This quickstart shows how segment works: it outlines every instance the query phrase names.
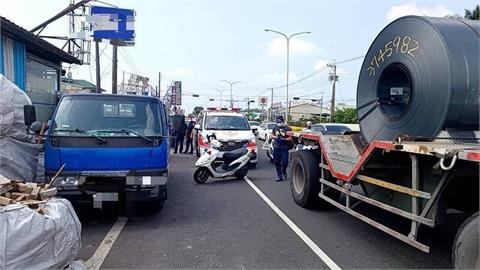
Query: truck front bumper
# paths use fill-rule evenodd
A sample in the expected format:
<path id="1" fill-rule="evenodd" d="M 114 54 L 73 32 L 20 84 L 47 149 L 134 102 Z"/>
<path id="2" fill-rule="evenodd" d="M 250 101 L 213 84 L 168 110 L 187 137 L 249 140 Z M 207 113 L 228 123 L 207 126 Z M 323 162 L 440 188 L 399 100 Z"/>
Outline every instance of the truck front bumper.
<path id="1" fill-rule="evenodd" d="M 117 172 L 76 172 L 78 173 L 67 172 L 62 174 L 52 183 L 57 187 L 58 195 L 66 198 L 73 202 L 81 203 L 85 202 L 110 201 L 118 201 L 122 200 L 133 201 L 162 200 L 166 200 L 167 196 L 167 180 L 168 170 L 157 170 L 153 171 Z"/>

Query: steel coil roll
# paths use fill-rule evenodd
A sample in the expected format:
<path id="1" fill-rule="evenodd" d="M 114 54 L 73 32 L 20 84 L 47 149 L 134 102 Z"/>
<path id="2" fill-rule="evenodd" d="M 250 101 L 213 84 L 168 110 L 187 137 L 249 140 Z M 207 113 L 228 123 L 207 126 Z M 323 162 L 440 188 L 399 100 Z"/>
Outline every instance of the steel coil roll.
<path id="1" fill-rule="evenodd" d="M 368 142 L 375 140 L 392 140 L 398 135 L 433 138 L 444 128 L 454 128 L 478 130 L 479 122 L 479 69 L 480 21 L 473 21 L 450 18 L 437 18 L 413 16 L 407 16 L 395 20 L 383 29 L 373 42 L 369 49 L 362 66 L 359 77 L 357 93 L 357 107 L 361 133 Z"/>

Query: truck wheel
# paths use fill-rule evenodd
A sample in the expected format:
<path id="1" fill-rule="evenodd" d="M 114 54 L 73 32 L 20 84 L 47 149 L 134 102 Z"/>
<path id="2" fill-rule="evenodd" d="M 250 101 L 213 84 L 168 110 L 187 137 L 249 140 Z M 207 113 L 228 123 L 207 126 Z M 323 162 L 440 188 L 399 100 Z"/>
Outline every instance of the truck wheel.
<path id="1" fill-rule="evenodd" d="M 165 200 L 163 199 L 154 199 L 150 201 L 150 206 L 149 208 L 151 213 L 157 213 L 161 211 L 164 207 L 165 204 Z"/>
<path id="2" fill-rule="evenodd" d="M 198 184 L 204 184 L 208 179 L 210 175 L 210 173 L 208 169 L 204 167 L 200 167 L 194 172 L 194 176 L 193 177 L 194 181 Z"/>
<path id="3" fill-rule="evenodd" d="M 455 269 L 480 269 L 479 242 L 479 232 L 480 222 L 479 213 L 477 212 L 466 219 L 460 227 L 457 233 L 453 244 L 452 253 L 452 257 L 453 265 Z"/>
<path id="4" fill-rule="evenodd" d="M 319 200 L 318 196 L 320 189 L 320 184 L 319 180 L 320 176 L 319 161 L 318 157 L 310 151 L 306 150 L 301 150 L 294 153 L 291 160 L 290 171 L 291 180 L 290 183 L 290 187 L 293 198 L 298 205 L 305 208 L 312 208 Z"/>

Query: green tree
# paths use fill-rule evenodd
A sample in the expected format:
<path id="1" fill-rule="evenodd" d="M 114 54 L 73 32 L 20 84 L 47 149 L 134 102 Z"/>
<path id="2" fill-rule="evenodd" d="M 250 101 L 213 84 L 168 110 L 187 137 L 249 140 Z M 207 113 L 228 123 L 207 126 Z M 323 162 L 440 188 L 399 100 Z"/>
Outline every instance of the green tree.
<path id="1" fill-rule="evenodd" d="M 194 107 L 192 114 L 197 116 L 197 115 L 201 113 L 204 109 L 202 106 L 198 106 Z"/>
<path id="2" fill-rule="evenodd" d="M 337 123 L 354 124 L 358 122 L 357 119 L 357 112 L 356 108 L 345 108 L 341 109 L 337 109 L 335 112 L 335 122 Z"/>
<path id="3" fill-rule="evenodd" d="M 475 20 L 480 20 L 480 5 L 477 4 L 475 8 L 471 10 L 465 9 L 464 19 Z"/>

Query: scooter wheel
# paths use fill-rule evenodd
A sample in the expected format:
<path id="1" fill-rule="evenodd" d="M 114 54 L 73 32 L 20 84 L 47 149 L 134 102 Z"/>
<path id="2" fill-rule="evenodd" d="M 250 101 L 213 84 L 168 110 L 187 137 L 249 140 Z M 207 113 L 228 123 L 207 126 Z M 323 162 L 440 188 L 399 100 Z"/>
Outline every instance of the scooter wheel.
<path id="1" fill-rule="evenodd" d="M 240 180 L 243 179 L 247 175 L 248 171 L 248 167 L 246 166 L 244 167 L 239 170 L 234 174 L 236 178 Z"/>
<path id="2" fill-rule="evenodd" d="M 199 168 L 194 172 L 193 178 L 194 180 L 197 184 L 204 184 L 208 179 L 210 175 L 210 173 L 208 169 L 203 167 Z"/>

